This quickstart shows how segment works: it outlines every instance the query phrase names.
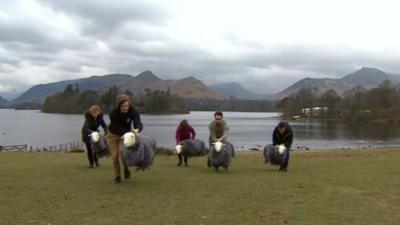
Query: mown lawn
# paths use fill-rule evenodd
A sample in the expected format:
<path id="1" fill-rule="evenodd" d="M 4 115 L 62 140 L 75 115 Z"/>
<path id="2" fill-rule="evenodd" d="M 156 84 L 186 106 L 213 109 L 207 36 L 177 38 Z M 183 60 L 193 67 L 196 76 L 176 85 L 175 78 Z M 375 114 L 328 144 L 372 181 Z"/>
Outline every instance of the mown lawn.
<path id="1" fill-rule="evenodd" d="M 154 167 L 150 171 L 133 173 L 133 178 L 118 184 L 113 184 L 113 174 L 110 158 L 102 159 L 100 168 L 88 169 L 85 154 L 47 153 L 0 153 L 0 224 L 9 225 L 15 224 L 72 225 L 87 224 L 94 225 L 101 224 L 120 225 L 132 224 L 139 225 L 178 224 L 187 225 L 196 224 L 200 225 L 243 224 L 249 225 L 260 224 L 331 225 L 346 224 L 363 224 L 367 225 L 400 224 L 400 151 L 382 150 L 365 150 L 361 151 L 296 152 L 292 154 L 288 173 L 278 172 L 276 167 L 263 164 L 261 153 L 252 153 L 238 154 L 228 171 L 217 172 L 206 167 L 206 158 L 198 158 L 190 160 L 190 167 L 176 167 L 176 156 L 156 156 Z"/>

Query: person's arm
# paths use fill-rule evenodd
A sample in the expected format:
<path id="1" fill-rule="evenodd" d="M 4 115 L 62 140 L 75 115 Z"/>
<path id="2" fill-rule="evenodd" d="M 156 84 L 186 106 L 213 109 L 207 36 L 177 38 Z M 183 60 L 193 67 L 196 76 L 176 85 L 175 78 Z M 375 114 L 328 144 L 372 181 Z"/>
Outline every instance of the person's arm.
<path id="1" fill-rule="evenodd" d="M 273 142 L 273 146 L 278 145 L 277 129 L 278 128 L 275 128 L 272 135 Z"/>
<path id="2" fill-rule="evenodd" d="M 190 131 L 191 135 L 191 139 L 193 139 L 193 141 L 196 137 L 196 133 L 193 127 L 191 126 L 189 126 Z"/>
<path id="3" fill-rule="evenodd" d="M 91 115 L 87 112 L 85 114 L 85 119 L 84 126 L 86 129 L 86 131 L 89 135 L 92 132 L 94 131 L 90 129 L 91 125 L 95 122 L 94 121 Z"/>
<path id="4" fill-rule="evenodd" d="M 143 126 L 139 113 L 135 110 L 134 109 L 133 118 L 133 125 L 134 129 L 138 129 L 139 130 L 139 134 L 143 129 Z"/>
<path id="5" fill-rule="evenodd" d="M 104 120 L 103 114 L 101 114 L 99 115 L 101 119 L 100 120 L 100 124 L 104 131 L 104 134 L 107 134 L 107 126 Z"/>
<path id="6" fill-rule="evenodd" d="M 215 126 L 213 126 L 213 122 L 212 121 L 209 125 L 210 136 L 212 141 L 212 142 L 216 142 L 217 140 L 215 130 Z"/>
<path id="7" fill-rule="evenodd" d="M 225 120 L 224 122 L 224 132 L 223 136 L 219 138 L 221 141 L 225 141 L 228 137 L 229 133 L 229 127 L 227 123 L 226 122 Z"/>
<path id="8" fill-rule="evenodd" d="M 176 142 L 178 145 L 180 138 L 180 127 L 178 126 L 176 130 L 175 136 Z"/>
<path id="9" fill-rule="evenodd" d="M 284 144 L 287 149 L 290 149 L 293 141 L 293 132 L 291 128 L 288 128 L 289 133 L 288 134 L 285 139 Z"/>

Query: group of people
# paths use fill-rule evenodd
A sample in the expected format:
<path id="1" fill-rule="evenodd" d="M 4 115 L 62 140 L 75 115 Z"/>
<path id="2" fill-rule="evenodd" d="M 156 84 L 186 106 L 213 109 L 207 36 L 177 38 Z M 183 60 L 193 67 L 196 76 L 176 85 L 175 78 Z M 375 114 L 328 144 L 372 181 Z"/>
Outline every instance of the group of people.
<path id="1" fill-rule="evenodd" d="M 114 180 L 117 184 L 121 182 L 121 166 L 122 164 L 124 178 L 128 180 L 131 176 L 130 171 L 121 158 L 123 149 L 121 137 L 127 132 L 133 132 L 138 135 L 142 130 L 143 126 L 139 112 L 134 108 L 132 103 L 127 95 L 118 95 L 116 101 L 116 108 L 110 114 L 110 123 L 107 128 L 100 107 L 96 105 L 91 106 L 85 114 L 85 120 L 82 129 L 82 140 L 86 146 L 88 159 L 90 168 L 101 166 L 98 159 L 91 148 L 89 137 L 91 133 L 98 130 L 101 125 L 104 131 L 107 136 L 107 143 L 111 153 L 115 176 Z M 280 169 L 282 171 L 287 171 L 290 152 L 293 139 L 293 132 L 290 126 L 287 122 L 281 121 L 275 128 L 272 135 L 272 139 L 273 145 L 284 145 L 286 149 Z M 209 125 L 209 147 L 216 142 L 223 142 L 227 140 L 229 133 L 229 128 L 228 124 L 224 119 L 222 112 L 218 111 L 214 113 L 214 119 Z M 175 138 L 177 144 L 186 139 L 196 139 L 196 134 L 195 129 L 191 126 L 187 120 L 182 120 L 177 127 Z M 182 163 L 182 155 L 178 154 L 179 160 Z"/>

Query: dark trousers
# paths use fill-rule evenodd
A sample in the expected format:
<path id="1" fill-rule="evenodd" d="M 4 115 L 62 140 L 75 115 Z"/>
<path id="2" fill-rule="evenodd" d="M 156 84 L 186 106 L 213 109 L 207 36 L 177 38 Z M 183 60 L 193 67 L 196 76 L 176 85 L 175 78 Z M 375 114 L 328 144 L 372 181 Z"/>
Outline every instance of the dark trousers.
<path id="1" fill-rule="evenodd" d="M 184 154 L 181 153 L 179 155 L 178 153 L 179 162 L 178 163 L 179 167 L 182 163 L 182 157 L 184 160 L 185 165 L 187 165 L 187 162 L 188 158 L 182 155 Z"/>
<path id="2" fill-rule="evenodd" d="M 290 154 L 290 148 L 288 148 L 286 152 L 284 154 L 283 160 L 281 166 L 281 168 L 286 168 L 288 167 L 288 163 Z"/>
<path id="3" fill-rule="evenodd" d="M 98 159 L 96 155 L 93 151 L 90 145 L 90 142 L 89 141 L 85 142 L 85 143 L 87 151 L 87 155 L 89 163 L 93 166 L 94 162 L 97 166 L 98 164 Z"/>

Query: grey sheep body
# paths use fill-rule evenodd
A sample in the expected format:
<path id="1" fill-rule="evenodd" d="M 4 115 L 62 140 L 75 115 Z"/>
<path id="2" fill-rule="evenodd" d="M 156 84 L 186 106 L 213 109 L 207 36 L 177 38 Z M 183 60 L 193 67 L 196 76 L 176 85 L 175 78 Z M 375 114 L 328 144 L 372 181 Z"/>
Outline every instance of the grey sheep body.
<path id="1" fill-rule="evenodd" d="M 197 139 L 194 140 L 190 139 L 186 139 L 180 142 L 180 143 L 182 146 L 182 150 L 181 154 L 185 157 L 187 157 L 200 156 L 205 154 L 205 145 L 204 141 Z"/>
<path id="2" fill-rule="evenodd" d="M 264 148 L 264 155 L 265 163 L 269 163 L 268 162 L 272 165 L 281 165 L 283 161 L 284 155 L 285 154 L 279 154 L 278 149 L 278 147 L 271 144 L 270 145 L 266 145 Z"/>
<path id="3" fill-rule="evenodd" d="M 106 156 L 110 156 L 111 154 L 108 147 L 107 143 L 106 138 L 104 135 L 100 135 L 100 138 L 98 142 L 94 142 L 90 137 L 89 140 L 91 148 L 98 158 L 101 158 Z"/>
<path id="4" fill-rule="evenodd" d="M 221 150 L 219 153 L 215 150 L 214 145 L 212 145 L 209 154 L 209 162 L 208 166 L 210 167 L 214 167 L 215 170 L 219 170 L 219 167 L 223 167 L 224 169 L 228 169 L 231 159 L 235 156 L 235 152 L 234 147 L 230 142 L 224 140 L 223 145 Z"/>
<path id="5" fill-rule="evenodd" d="M 156 145 L 156 140 L 150 137 L 145 137 L 139 136 L 141 137 L 137 137 L 135 145 L 132 146 L 127 148 L 125 147 L 123 151 L 122 156 L 124 163 L 128 166 L 135 166 L 137 171 L 138 170 L 142 170 L 143 171 L 151 167 L 155 155 Z"/>

